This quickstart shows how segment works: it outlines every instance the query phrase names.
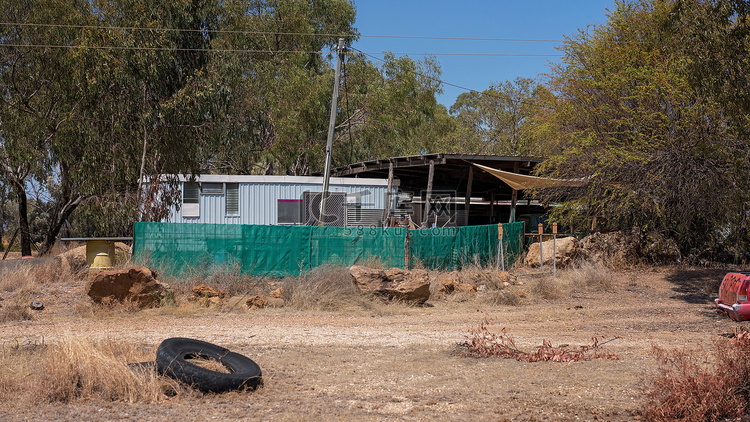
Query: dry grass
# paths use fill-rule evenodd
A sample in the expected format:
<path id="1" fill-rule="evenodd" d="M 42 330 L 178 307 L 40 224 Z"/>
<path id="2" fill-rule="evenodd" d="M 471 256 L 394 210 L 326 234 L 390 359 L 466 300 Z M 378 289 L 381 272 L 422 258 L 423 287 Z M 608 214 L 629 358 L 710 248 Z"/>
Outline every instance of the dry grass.
<path id="1" fill-rule="evenodd" d="M 731 340 L 720 340 L 715 343 L 712 351 L 708 353 L 702 350 L 666 349 L 656 348 L 655 353 L 660 363 L 659 370 L 655 376 L 647 380 L 648 385 L 646 395 L 648 399 L 643 412 L 645 419 L 651 421 L 672 421 L 693 422 L 723 420 L 738 420 L 750 412 L 750 341 L 750 332 L 743 328 L 739 328 Z"/>
<path id="2" fill-rule="evenodd" d="M 557 271 L 556 277 L 549 273 L 541 274 L 535 276 L 530 279 L 530 288 L 528 292 L 531 296 L 540 298 L 546 300 L 558 300 L 567 298 L 576 293 L 591 291 L 611 291 L 613 282 L 610 270 L 598 264 L 584 263 L 580 267 L 575 267 Z"/>
<path id="3" fill-rule="evenodd" d="M 300 277 L 287 277 L 281 281 L 284 292 L 285 306 L 297 310 L 304 311 L 309 310 L 338 311 L 360 309 L 372 309 L 377 306 L 378 299 L 364 296 L 358 291 L 352 280 L 347 268 L 341 267 L 324 266 L 315 269 Z"/>
<path id="4" fill-rule="evenodd" d="M 156 375 L 155 371 L 140 367 L 129 367 L 128 363 L 153 360 L 154 351 L 144 347 L 110 340 L 93 341 L 67 334 L 59 343 L 48 345 L 42 342 L 20 345 L 5 345 L 0 354 L 0 366 L 10 370 L 0 372 L 0 400 L 7 401 L 22 399 L 30 403 L 70 403 L 78 400 L 93 399 L 133 403 L 138 402 L 155 403 L 176 395 L 189 394 L 189 390 L 170 379 Z"/>

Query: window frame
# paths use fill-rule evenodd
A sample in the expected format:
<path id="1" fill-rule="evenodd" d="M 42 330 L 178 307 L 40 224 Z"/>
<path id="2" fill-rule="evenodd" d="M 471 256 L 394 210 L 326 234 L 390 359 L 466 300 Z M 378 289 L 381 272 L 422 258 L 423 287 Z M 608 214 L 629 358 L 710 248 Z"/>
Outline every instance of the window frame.
<path id="1" fill-rule="evenodd" d="M 224 189 L 225 197 L 224 195 L 225 216 L 230 217 L 236 217 L 240 216 L 240 184 L 236 182 L 224 182 Z M 235 200 L 236 202 L 233 210 L 231 210 L 235 212 L 230 212 L 230 185 L 234 186 L 231 190 L 235 192 L 236 196 Z"/>

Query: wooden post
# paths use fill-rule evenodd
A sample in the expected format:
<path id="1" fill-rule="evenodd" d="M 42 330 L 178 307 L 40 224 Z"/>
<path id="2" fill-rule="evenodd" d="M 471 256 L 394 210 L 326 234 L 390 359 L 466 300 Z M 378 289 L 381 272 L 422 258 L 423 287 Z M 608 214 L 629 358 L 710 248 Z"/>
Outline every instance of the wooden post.
<path id="1" fill-rule="evenodd" d="M 470 199 L 472 191 L 473 173 L 473 166 L 469 168 L 469 172 L 466 192 L 465 203 L 465 221 L 464 225 L 469 226 L 470 204 L 471 200 Z"/>
<path id="2" fill-rule="evenodd" d="M 495 202 L 495 198 L 494 191 L 493 189 L 490 193 L 491 204 L 490 205 L 490 223 L 492 223 L 496 220 L 494 220 L 495 206 L 494 208 Z"/>
<path id="3" fill-rule="evenodd" d="M 430 199 L 432 191 L 434 174 L 434 160 L 430 160 L 429 167 L 428 181 L 425 202 L 425 206 L 423 215 L 422 226 L 423 228 L 427 228 L 428 220 L 430 209 Z"/>
<path id="4" fill-rule="evenodd" d="M 390 216 L 390 212 L 392 200 L 392 188 L 394 173 L 394 164 L 391 160 L 389 164 L 389 169 L 386 200 L 383 222 L 384 227 L 389 227 L 390 225 L 388 221 Z"/>
<path id="5" fill-rule="evenodd" d="M 516 211 L 518 192 L 515 188 L 512 191 L 511 206 L 509 222 L 511 223 L 516 221 Z M 513 172 L 517 174 L 520 170 L 519 163 L 515 161 Z"/>

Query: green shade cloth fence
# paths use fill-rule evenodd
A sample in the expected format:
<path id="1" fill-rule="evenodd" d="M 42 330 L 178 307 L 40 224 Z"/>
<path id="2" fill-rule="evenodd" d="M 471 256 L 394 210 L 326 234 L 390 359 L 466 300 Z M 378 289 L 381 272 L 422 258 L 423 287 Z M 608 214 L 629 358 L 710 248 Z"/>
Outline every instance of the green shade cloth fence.
<path id="1" fill-rule="evenodd" d="M 347 266 L 365 263 L 369 260 L 377 260 L 387 267 L 403 268 L 408 261 L 409 268 L 421 264 L 424 268 L 446 270 L 459 269 L 467 265 L 497 265 L 497 225 L 411 230 L 403 228 L 367 228 L 343 227 L 244 225 L 181 223 L 135 223 L 133 253 L 135 258 L 168 274 L 179 275 L 194 271 L 204 271 L 227 265 L 236 266 L 245 274 L 282 276 L 287 275 L 299 275 L 323 264 Z M 506 268 L 513 264 L 522 254 L 523 222 L 503 224 L 504 255 Z"/>

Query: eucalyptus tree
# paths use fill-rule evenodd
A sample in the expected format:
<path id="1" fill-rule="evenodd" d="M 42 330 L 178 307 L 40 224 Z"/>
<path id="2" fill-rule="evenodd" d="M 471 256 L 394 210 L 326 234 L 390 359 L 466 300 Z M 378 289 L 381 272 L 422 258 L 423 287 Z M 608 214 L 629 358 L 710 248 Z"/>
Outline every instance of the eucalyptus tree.
<path id="1" fill-rule="evenodd" d="M 396 57 L 388 52 L 380 63 L 375 63 L 362 54 L 355 53 L 347 55 L 343 86 L 341 93 L 339 131 L 335 142 L 340 146 L 336 151 L 337 163 L 343 163 L 408 154 L 417 154 L 439 148 L 439 141 L 443 135 L 454 128 L 444 107 L 437 103 L 436 94 L 441 93 L 439 64 L 431 57 L 419 62 L 408 57 Z"/>
<path id="2" fill-rule="evenodd" d="M 684 49 L 682 30 L 690 26 L 690 20 L 683 20 L 674 12 L 683 2 L 654 0 L 618 3 L 605 24 L 567 38 L 563 46 L 563 63 L 552 70 L 550 86 L 557 96 L 553 113 L 549 116 L 556 131 L 548 131 L 562 151 L 539 166 L 540 174 L 561 178 L 586 176 L 590 180 L 585 188 L 547 189 L 539 195 L 544 201 L 561 203 L 553 211 L 554 217 L 584 231 L 594 226 L 625 229 L 635 226 L 661 232 L 677 240 L 683 251 L 719 246 L 735 229 L 734 222 L 745 220 L 748 200 L 748 145 L 738 128 L 737 114 L 730 111 L 739 103 L 696 85 L 690 69 L 707 54 L 725 57 L 727 50 L 707 52 Z M 711 14 L 717 1 L 689 2 L 704 13 Z M 707 72 L 703 76 L 715 81 L 706 83 L 710 86 L 725 77 Z M 724 81 L 725 90 L 745 90 L 745 83 L 736 86 Z M 713 39 L 718 33 L 700 31 L 693 35 Z M 731 21 L 724 20 L 725 25 L 744 24 L 744 18 Z"/>
<path id="3" fill-rule="evenodd" d="M 466 131 L 468 135 L 465 145 L 468 150 L 477 153 L 511 155 L 527 155 L 536 151 L 536 140 L 529 131 L 527 123 L 547 101 L 550 95 L 547 89 L 533 79 L 519 77 L 514 80 L 501 83 L 494 83 L 487 89 L 481 92 L 473 91 L 460 94 L 456 101 L 450 108 L 450 113 Z"/>
<path id="4" fill-rule="evenodd" d="M 221 37 L 221 45 L 230 52 L 220 53 L 212 63 L 211 71 L 223 77 L 229 94 L 228 101 L 223 104 L 223 121 L 212 130 L 216 150 L 204 156 L 204 168 L 213 172 L 255 174 L 307 174 L 311 167 L 322 163 L 334 76 L 330 61 L 339 37 L 344 36 L 348 45 L 357 34 L 352 27 L 356 11 L 352 2 L 341 0 L 297 1 L 224 1 L 223 29 L 228 30 Z"/>
<path id="5" fill-rule="evenodd" d="M 157 179 L 161 174 L 196 173 L 199 169 L 199 158 L 207 147 L 215 104 L 222 104 L 221 80 L 207 71 L 218 15 L 216 2 L 186 2 L 179 0 L 156 2 L 141 0 L 85 1 L 73 4 L 56 0 L 9 1 L 0 6 L 3 21 L 0 72 L 3 83 L 0 135 L 3 149 L 0 157 L 6 179 L 14 188 L 18 202 L 24 254 L 30 254 L 26 216 L 26 190 L 29 179 L 48 183 L 54 201 L 40 253 L 47 252 L 62 226 L 81 203 L 89 198 L 130 197 L 131 221 L 138 217 L 139 190 L 144 173 Z"/>
<path id="6" fill-rule="evenodd" d="M 88 2 L 66 2 L 55 0 L 20 1 L 10 0 L 0 6 L 0 111 L 0 164 L 5 183 L 12 191 L 17 202 L 22 255 L 31 255 L 31 242 L 27 214 L 28 210 L 27 185 L 33 181 L 44 181 L 52 172 L 55 161 L 53 150 L 69 122 L 74 119 L 79 106 L 80 90 L 70 76 L 71 50 L 67 48 L 75 40 L 75 29 L 53 24 L 57 22 L 64 22 L 74 25 L 83 24 Z"/>

